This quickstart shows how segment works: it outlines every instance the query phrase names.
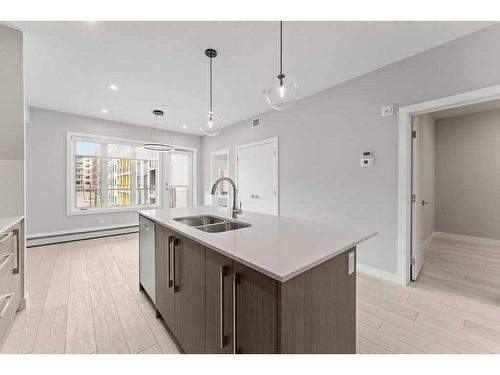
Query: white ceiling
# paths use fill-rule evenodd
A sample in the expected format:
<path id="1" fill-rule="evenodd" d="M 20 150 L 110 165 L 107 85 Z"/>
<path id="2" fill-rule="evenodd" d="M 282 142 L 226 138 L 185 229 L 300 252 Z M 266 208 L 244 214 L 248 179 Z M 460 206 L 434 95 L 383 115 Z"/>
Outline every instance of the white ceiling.
<path id="1" fill-rule="evenodd" d="M 173 130 L 200 135 L 199 127 L 207 112 L 208 61 L 203 52 L 207 47 L 216 48 L 219 54 L 214 63 L 214 103 L 216 112 L 225 127 L 268 110 L 262 92 L 277 75 L 278 41 L 278 22 L 13 22 L 5 24 L 25 31 L 25 54 L 27 101 L 28 105 L 141 125 L 150 126 L 152 109 L 165 105 L 168 127 Z M 284 26 L 284 73 L 294 76 L 300 85 L 300 97 L 307 96 L 342 82 L 470 33 L 493 24 L 484 22 L 286 22 Z M 115 92 L 108 89 L 109 84 L 118 84 L 119 90 Z M 109 114 L 101 114 L 101 108 L 108 108 Z"/>

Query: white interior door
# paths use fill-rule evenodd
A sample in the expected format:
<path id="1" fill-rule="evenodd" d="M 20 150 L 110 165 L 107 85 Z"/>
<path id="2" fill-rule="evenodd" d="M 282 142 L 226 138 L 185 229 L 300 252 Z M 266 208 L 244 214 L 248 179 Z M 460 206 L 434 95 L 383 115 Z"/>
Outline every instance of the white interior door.
<path id="1" fill-rule="evenodd" d="M 165 154 L 164 155 L 164 165 L 163 169 L 164 173 L 164 200 L 163 198 L 164 207 L 168 207 L 172 208 L 177 207 L 187 207 L 193 205 L 194 192 L 193 185 L 194 176 L 193 159 L 193 151 L 187 150 L 176 150 Z"/>
<path id="2" fill-rule="evenodd" d="M 255 204 L 255 211 L 268 214 L 278 214 L 276 176 L 278 175 L 276 159 L 277 157 L 277 151 L 274 143 L 267 143 L 254 147 L 255 155 L 255 194 L 254 198 Z"/>
<path id="3" fill-rule="evenodd" d="M 278 150 L 277 139 L 272 139 L 241 146 L 236 149 L 237 156 L 236 161 L 236 181 L 239 193 L 238 198 L 242 203 L 242 209 L 245 210 L 269 214 L 278 214 Z"/>
<path id="4" fill-rule="evenodd" d="M 238 190 L 238 199 L 241 203 L 242 209 L 250 211 L 255 211 L 255 176 L 256 172 L 255 167 L 255 150 L 251 147 L 240 149 L 237 152 L 237 177 L 236 182 Z"/>
<path id="5" fill-rule="evenodd" d="M 434 119 L 429 115 L 413 116 L 412 123 L 412 129 L 416 135 L 412 141 L 412 221 L 411 272 L 412 280 L 416 280 L 419 274 L 423 264 L 425 242 L 434 231 L 434 173 L 435 167 L 434 152 Z"/>

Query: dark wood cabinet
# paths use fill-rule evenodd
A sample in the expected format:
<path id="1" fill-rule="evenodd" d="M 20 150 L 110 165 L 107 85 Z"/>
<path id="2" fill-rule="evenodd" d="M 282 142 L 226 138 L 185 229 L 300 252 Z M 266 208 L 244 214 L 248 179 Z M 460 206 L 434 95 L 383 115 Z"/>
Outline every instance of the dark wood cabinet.
<path id="1" fill-rule="evenodd" d="M 278 282 L 267 276 L 237 262 L 233 262 L 233 289 L 234 305 L 236 310 L 234 316 L 236 320 L 235 326 L 236 330 L 236 353 L 257 353 L 262 354 L 279 352 L 278 344 L 277 340 L 278 336 Z"/>
<path id="2" fill-rule="evenodd" d="M 231 259 L 165 227 L 157 224 L 155 240 L 156 307 L 181 350 L 187 353 L 208 353 L 212 354 L 247 353 L 355 353 L 356 281 L 356 272 L 348 273 L 348 255 L 357 249 L 352 248 L 284 282 L 280 282 L 262 273 Z"/>
<path id="3" fill-rule="evenodd" d="M 180 345 L 186 353 L 205 353 L 205 250 L 204 246 L 183 236 L 175 235 L 173 248 L 174 272 L 172 276 L 174 283 L 173 287 L 174 291 L 175 321 L 173 329 L 175 335 Z"/>
<path id="4" fill-rule="evenodd" d="M 232 260 L 210 249 L 206 249 L 206 349 L 206 353 L 215 354 L 224 354 L 233 353 L 232 300 Z"/>
<path id="5" fill-rule="evenodd" d="M 278 282 L 267 276 L 209 249 L 206 249 L 206 352 L 212 354 L 237 353 L 278 353 L 278 344 Z"/>
<path id="6" fill-rule="evenodd" d="M 167 229 L 160 225 L 156 225 L 155 236 L 155 277 L 156 299 L 156 308 L 169 328 L 173 329 L 174 321 L 174 296 L 171 278 L 171 251 L 170 242 L 173 240 L 174 232 Z"/>

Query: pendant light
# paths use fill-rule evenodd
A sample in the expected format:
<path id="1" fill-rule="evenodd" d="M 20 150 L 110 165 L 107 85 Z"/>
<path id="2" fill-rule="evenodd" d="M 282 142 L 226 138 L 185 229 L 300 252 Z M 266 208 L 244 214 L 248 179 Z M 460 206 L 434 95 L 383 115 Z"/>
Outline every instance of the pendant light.
<path id="1" fill-rule="evenodd" d="M 169 152 L 174 150 L 174 148 L 171 144 L 170 139 L 170 134 L 164 118 L 164 112 L 161 110 L 153 110 L 152 115 L 153 113 L 153 123 L 151 135 L 151 142 L 143 144 L 143 148 L 153 151 L 164 152 Z M 164 128 L 166 131 L 167 143 L 159 142 L 156 137 L 157 128 L 159 129 Z"/>
<path id="2" fill-rule="evenodd" d="M 201 132 L 205 135 L 210 136 L 215 136 L 219 134 L 221 130 L 220 120 L 216 115 L 213 109 L 213 71 L 212 66 L 213 60 L 217 55 L 216 50 L 212 49 L 206 49 L 205 54 L 209 59 L 209 109 L 206 118 L 200 128 Z"/>
<path id="3" fill-rule="evenodd" d="M 298 91 L 298 83 L 290 76 L 284 74 L 283 69 L 283 21 L 280 21 L 279 36 L 280 40 L 279 41 L 279 73 L 270 86 L 271 88 L 264 91 L 265 93 L 266 99 L 271 108 L 278 110 L 285 110 L 291 108 L 297 99 Z"/>

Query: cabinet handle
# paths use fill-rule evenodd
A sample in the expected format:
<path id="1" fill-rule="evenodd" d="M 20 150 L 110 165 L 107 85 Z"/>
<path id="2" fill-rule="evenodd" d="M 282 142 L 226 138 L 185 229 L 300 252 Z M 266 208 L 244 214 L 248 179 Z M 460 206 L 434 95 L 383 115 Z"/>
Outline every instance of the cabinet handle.
<path id="1" fill-rule="evenodd" d="M 20 270 L 20 264 L 19 260 L 20 250 L 20 230 L 18 229 L 14 229 L 13 232 L 14 236 L 16 236 L 16 256 L 15 260 L 16 268 L 13 269 L 13 273 L 16 274 L 18 274 Z"/>
<path id="2" fill-rule="evenodd" d="M 9 260 L 14 254 L 15 253 L 8 253 L 10 254 L 6 254 L 0 257 L 0 271 L 2 270 L 5 265 L 6 265 Z"/>
<path id="3" fill-rule="evenodd" d="M 0 244 L 4 243 L 9 238 L 13 236 L 14 234 L 14 232 L 7 232 L 9 233 L 5 233 L 1 235 L 0 236 Z"/>
<path id="4" fill-rule="evenodd" d="M 167 253 L 167 278 L 168 288 L 171 288 L 173 283 L 172 284 L 171 275 L 171 261 L 170 263 L 171 255 L 171 251 L 173 239 L 173 236 L 168 236 Z"/>
<path id="5" fill-rule="evenodd" d="M 220 303 L 220 348 L 223 349 L 226 345 L 226 337 L 224 334 L 224 320 L 225 322 L 224 315 L 224 280 L 226 273 L 227 266 L 225 265 L 224 265 L 220 267 L 220 289 L 219 287 L 220 297 L 219 301 Z"/>
<path id="6" fill-rule="evenodd" d="M 172 281 L 173 293 L 175 294 L 177 290 L 176 282 L 175 269 L 176 271 L 175 257 L 176 249 L 176 245 L 178 241 L 174 236 L 172 239 Z"/>
<path id="7" fill-rule="evenodd" d="M 8 299 L 8 302 L 5 303 L 0 311 L 0 319 L 3 318 L 4 315 L 14 297 L 14 293 L 11 293 L 0 297 L 0 305 L 6 300 Z"/>
<path id="8" fill-rule="evenodd" d="M 233 325 L 233 354 L 237 354 L 237 287 L 239 275 L 238 273 L 233 273 L 232 278 L 232 299 Z"/>

